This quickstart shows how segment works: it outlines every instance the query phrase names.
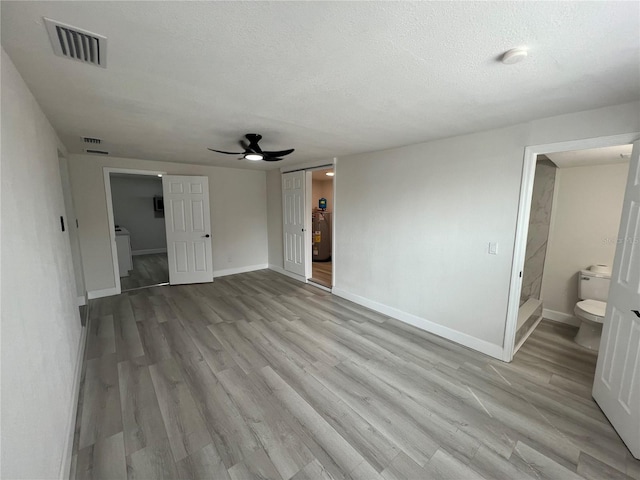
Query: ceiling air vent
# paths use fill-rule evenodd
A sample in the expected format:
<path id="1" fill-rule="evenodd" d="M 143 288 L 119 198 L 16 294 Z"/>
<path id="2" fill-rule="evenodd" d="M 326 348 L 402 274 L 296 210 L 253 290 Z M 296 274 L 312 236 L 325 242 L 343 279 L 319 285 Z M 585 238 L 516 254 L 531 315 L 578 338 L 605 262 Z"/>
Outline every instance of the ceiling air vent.
<path id="1" fill-rule="evenodd" d="M 106 37 L 58 22 L 44 17 L 45 24 L 53 47 L 54 53 L 59 56 L 69 58 L 86 63 L 106 68 L 106 51 L 107 41 Z"/>
<path id="2" fill-rule="evenodd" d="M 89 154 L 104 155 L 109 155 L 109 152 L 101 150 L 91 149 L 84 149 L 84 152 Z"/>
<path id="3" fill-rule="evenodd" d="M 87 144 L 98 145 L 102 143 L 102 140 L 98 138 L 88 137 L 82 137 L 83 141 L 83 143 Z"/>

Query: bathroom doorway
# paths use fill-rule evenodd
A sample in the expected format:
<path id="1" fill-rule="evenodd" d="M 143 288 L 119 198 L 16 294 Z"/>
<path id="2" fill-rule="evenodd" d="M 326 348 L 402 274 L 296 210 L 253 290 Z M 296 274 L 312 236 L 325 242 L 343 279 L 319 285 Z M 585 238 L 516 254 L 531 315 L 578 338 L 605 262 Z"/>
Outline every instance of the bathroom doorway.
<path id="1" fill-rule="evenodd" d="M 537 154 L 531 199 L 525 256 L 518 312 L 518 319 L 513 352 L 517 352 L 541 321 L 545 319 L 579 328 L 583 322 L 574 312 L 579 301 L 588 300 L 579 294 L 580 279 L 589 277 L 593 284 L 609 277 L 615 253 L 632 144 L 609 147 Z M 579 342 L 582 346 L 597 351 L 601 324 L 589 323 L 597 338 L 592 342 Z M 592 314 L 604 316 L 606 293 L 595 300 Z M 581 340 L 587 329 L 586 324 L 580 334 Z"/>
<path id="2" fill-rule="evenodd" d="M 310 281 L 328 288 L 332 288 L 333 262 L 333 215 L 334 197 L 333 192 L 334 168 L 323 168 L 309 172 L 312 178 L 311 201 L 311 251 L 312 267 Z"/>

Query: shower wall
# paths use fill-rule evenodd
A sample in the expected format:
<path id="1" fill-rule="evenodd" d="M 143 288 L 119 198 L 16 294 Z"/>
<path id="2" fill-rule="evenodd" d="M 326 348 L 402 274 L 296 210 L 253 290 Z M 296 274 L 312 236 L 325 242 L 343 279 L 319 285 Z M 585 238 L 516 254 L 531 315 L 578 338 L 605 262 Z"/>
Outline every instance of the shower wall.
<path id="1" fill-rule="evenodd" d="M 557 167 L 544 156 L 540 156 L 537 160 L 533 189 L 523 277 L 520 304 L 521 305 L 531 298 L 540 299 L 542 279 L 550 226 L 554 189 Z"/>

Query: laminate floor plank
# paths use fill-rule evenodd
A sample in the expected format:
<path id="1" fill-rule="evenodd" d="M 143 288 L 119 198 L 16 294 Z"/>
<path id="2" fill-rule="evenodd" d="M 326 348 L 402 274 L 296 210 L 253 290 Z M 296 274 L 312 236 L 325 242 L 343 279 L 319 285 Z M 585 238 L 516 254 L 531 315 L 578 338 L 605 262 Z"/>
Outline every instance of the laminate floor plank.
<path id="1" fill-rule="evenodd" d="M 78 452 L 76 461 L 75 472 L 75 478 L 79 480 L 83 479 L 105 479 L 126 478 L 126 467 L 123 437 L 121 432 L 98 441 L 94 444 L 86 447 Z"/>
<path id="2" fill-rule="evenodd" d="M 82 394 L 82 413 L 78 448 L 81 449 L 122 431 L 122 426 L 116 354 L 112 353 L 88 360 Z"/>
<path id="3" fill-rule="evenodd" d="M 86 351 L 86 359 L 92 359 L 116 352 L 116 344 L 113 315 L 109 314 L 92 319 L 90 323 L 90 330 L 88 333 L 88 339 Z"/>
<path id="4" fill-rule="evenodd" d="M 157 396 L 158 402 L 173 455 L 174 460 L 178 461 L 209 444 L 212 440 L 196 407 L 192 396 L 174 359 L 168 359 L 149 367 L 150 373 Z"/>
<path id="5" fill-rule="evenodd" d="M 181 460 L 176 464 L 178 476 L 181 479 L 206 480 L 231 480 L 226 467 L 213 444 L 209 444 L 198 451 Z"/>
<path id="6" fill-rule="evenodd" d="M 640 461 L 632 457 L 590 395 L 598 355 L 574 343 L 575 327 L 542 320 L 509 365 L 275 272 L 264 270 L 218 278 L 214 283 L 146 288 L 92 301 L 88 304 L 89 328 L 81 379 L 72 455 L 72 478 L 132 478 L 324 480 L 521 479 L 640 479 Z"/>
<path id="7" fill-rule="evenodd" d="M 140 357 L 129 361 L 119 362 L 118 371 L 123 424 L 125 451 L 127 455 L 148 446 L 156 444 L 167 439 L 167 435 L 159 405 L 146 358 Z"/>
<path id="8" fill-rule="evenodd" d="M 262 447 L 235 403 L 231 399 L 217 377 L 203 360 L 187 359 L 180 365 L 185 380 L 196 402 L 196 406 L 213 440 L 213 444 L 226 467 L 230 468 L 236 464 L 243 462 L 245 458 Z"/>
<path id="9" fill-rule="evenodd" d="M 127 478 L 130 480 L 174 480 L 178 478 L 178 474 L 175 463 L 173 458 L 169 441 L 165 438 L 159 442 L 136 451 L 127 457 Z"/>

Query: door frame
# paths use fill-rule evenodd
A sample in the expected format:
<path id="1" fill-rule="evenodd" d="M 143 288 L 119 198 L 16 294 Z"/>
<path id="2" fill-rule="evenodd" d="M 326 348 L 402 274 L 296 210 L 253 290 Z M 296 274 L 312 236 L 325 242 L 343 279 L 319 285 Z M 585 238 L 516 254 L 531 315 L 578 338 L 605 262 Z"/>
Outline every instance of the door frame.
<path id="1" fill-rule="evenodd" d="M 305 171 L 305 204 L 304 208 L 305 240 L 305 274 L 304 279 L 298 276 L 282 270 L 287 275 L 302 281 L 308 284 L 312 271 L 312 259 L 310 246 L 312 237 L 312 219 L 311 215 L 312 201 L 312 171 L 331 168 L 334 172 L 334 176 L 332 180 L 333 188 L 332 235 L 332 287 L 328 289 L 323 286 L 318 286 L 329 291 L 335 286 L 336 272 L 336 263 L 335 232 L 337 204 L 336 197 L 336 183 L 338 158 L 335 157 L 330 160 L 326 160 L 314 161 L 280 168 L 281 177 L 283 173 L 289 173 L 297 171 Z M 283 239 L 283 249 L 284 247 L 284 237 Z"/>
<path id="2" fill-rule="evenodd" d="M 107 167 L 103 167 L 103 171 L 107 210 L 109 234 L 115 284 L 115 291 L 114 295 L 118 295 L 122 293 L 117 254 L 115 224 L 113 210 L 112 192 L 110 174 L 113 173 L 118 173 L 134 175 L 157 176 L 165 175 L 166 171 L 157 171 L 134 169 Z"/>
<path id="3" fill-rule="evenodd" d="M 518 313 L 522 282 L 521 274 L 524 269 L 530 212 L 537 155 L 575 150 L 599 148 L 614 146 L 632 143 L 640 136 L 640 132 L 588 138 L 547 144 L 525 146 L 516 229 L 508 301 L 507 314 L 504 337 L 502 361 L 511 362 L 514 355 Z"/>

